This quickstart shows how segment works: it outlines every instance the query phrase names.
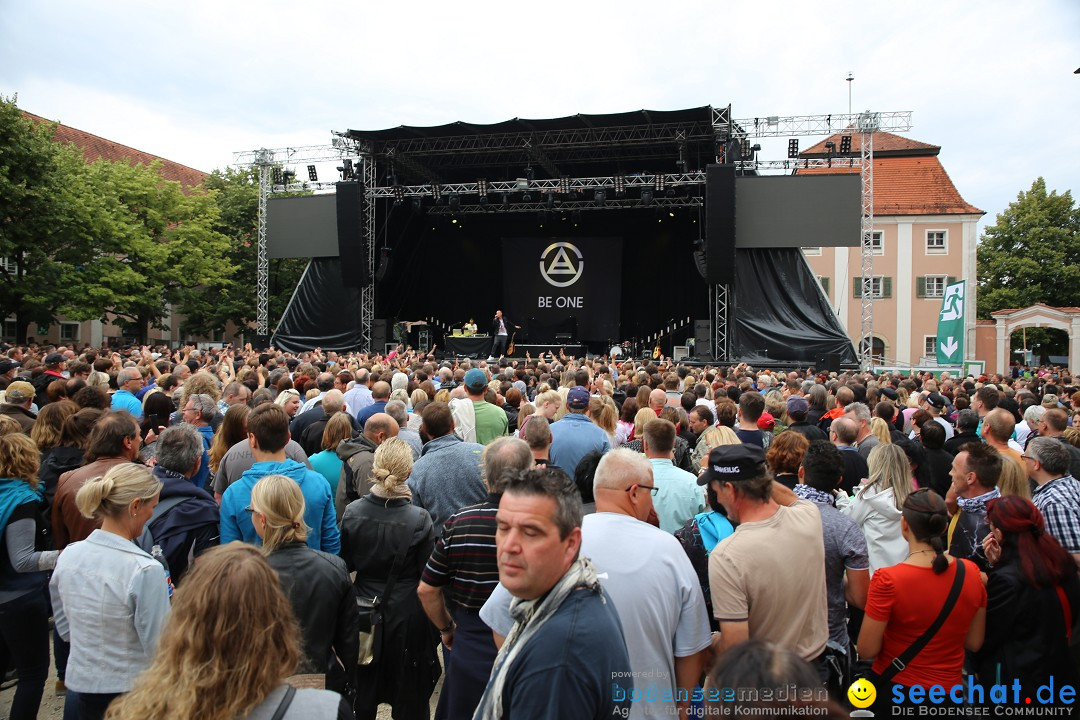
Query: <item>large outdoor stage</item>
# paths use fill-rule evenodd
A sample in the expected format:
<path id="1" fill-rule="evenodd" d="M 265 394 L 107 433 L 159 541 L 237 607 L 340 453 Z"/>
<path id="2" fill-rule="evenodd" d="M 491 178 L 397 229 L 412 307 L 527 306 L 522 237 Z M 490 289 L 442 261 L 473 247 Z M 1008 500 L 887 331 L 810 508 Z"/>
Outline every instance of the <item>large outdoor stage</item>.
<path id="1" fill-rule="evenodd" d="M 851 364 L 856 354 L 797 246 L 838 244 L 827 236 L 839 226 L 808 221 L 798 235 L 770 233 L 766 220 L 787 215 L 786 199 L 770 203 L 772 184 L 733 162 L 740 152 L 736 129 L 720 110 L 705 107 L 687 110 L 512 121 L 486 127 L 464 124 L 341 134 L 358 148 L 363 164 L 336 186 L 336 197 L 271 198 L 269 256 L 313 258 L 272 338 L 275 346 L 287 349 L 384 349 L 398 321 L 426 320 L 425 342 L 460 357 L 487 357 L 491 339 L 452 337 L 450 331 L 473 319 L 482 333 L 491 333 L 494 312 L 501 309 L 516 332 L 517 357 L 529 349 L 601 354 L 625 342 L 639 356 L 650 355 L 657 344 L 666 357 L 678 346 L 694 345 L 693 357 L 700 360 L 816 364 L 826 355 Z M 797 186 L 823 214 L 857 215 L 836 234 L 858 241 L 857 184 L 808 178 Z M 760 230 L 736 239 L 736 187 L 745 180 L 739 210 L 741 227 Z M 838 214 L 830 202 L 841 195 L 848 202 Z M 427 350 L 418 335 L 408 341 Z"/>

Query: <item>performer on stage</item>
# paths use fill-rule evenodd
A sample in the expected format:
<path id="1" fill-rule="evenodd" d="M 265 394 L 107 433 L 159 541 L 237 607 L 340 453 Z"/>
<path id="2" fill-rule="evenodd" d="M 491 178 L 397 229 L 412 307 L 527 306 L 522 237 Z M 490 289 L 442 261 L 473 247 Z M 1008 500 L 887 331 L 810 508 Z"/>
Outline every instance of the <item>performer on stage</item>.
<path id="1" fill-rule="evenodd" d="M 497 310 L 493 321 L 492 332 L 494 338 L 491 355 L 488 360 L 494 360 L 503 356 L 507 348 L 509 337 L 509 331 L 520 329 L 520 326 L 514 324 L 504 318 L 501 310 Z"/>
<path id="2" fill-rule="evenodd" d="M 473 318 L 470 318 L 468 322 L 464 325 L 463 330 L 464 335 L 469 337 L 474 336 L 477 332 L 477 326 Z"/>

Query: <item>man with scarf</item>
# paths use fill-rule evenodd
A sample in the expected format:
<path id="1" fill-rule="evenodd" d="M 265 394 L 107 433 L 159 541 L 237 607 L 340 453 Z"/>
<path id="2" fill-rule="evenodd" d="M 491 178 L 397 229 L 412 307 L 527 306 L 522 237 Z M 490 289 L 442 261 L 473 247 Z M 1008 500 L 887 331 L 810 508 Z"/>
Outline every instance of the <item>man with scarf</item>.
<path id="1" fill-rule="evenodd" d="M 497 513 L 496 540 L 500 581 L 514 597 L 510 611 L 516 621 L 499 652 L 484 694 L 474 716 L 474 720 L 593 718 L 625 717 L 629 711 L 634 684 L 621 625 L 612 602 L 602 589 L 595 570 L 588 558 L 580 557 L 582 508 L 576 485 L 565 473 L 553 467 L 524 471 L 508 479 Z"/>
<path id="2" fill-rule="evenodd" d="M 195 486 L 190 480 L 200 469 L 203 452 L 203 442 L 198 430 L 187 423 L 165 429 L 156 442 L 156 464 L 152 474 L 163 483 L 158 503 L 147 525 L 156 545 L 160 545 L 169 565 L 171 580 L 178 585 L 186 572 L 192 559 L 219 543 L 219 509 L 212 496 L 206 491 Z"/>
<path id="3" fill-rule="evenodd" d="M 1002 456 L 998 451 L 984 443 L 973 442 L 964 445 L 953 460 L 951 474 L 952 483 L 949 495 L 955 494 L 957 509 L 950 521 L 948 529 L 948 553 L 954 558 L 964 558 L 972 561 L 984 572 L 989 572 L 989 567 L 982 544 L 989 530 L 986 518 L 986 503 L 1001 496 L 997 485 L 1002 469 Z"/>

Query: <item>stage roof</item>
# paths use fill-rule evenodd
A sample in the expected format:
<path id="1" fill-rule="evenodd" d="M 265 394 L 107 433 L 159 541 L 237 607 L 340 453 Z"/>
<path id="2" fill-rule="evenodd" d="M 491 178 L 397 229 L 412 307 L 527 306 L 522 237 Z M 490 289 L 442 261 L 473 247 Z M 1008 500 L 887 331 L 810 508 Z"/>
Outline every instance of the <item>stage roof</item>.
<path id="1" fill-rule="evenodd" d="M 505 180 L 525 176 L 526 168 L 532 168 L 535 178 L 580 177 L 622 174 L 693 171 L 715 162 L 716 154 L 712 106 L 666 111 L 643 110 L 599 115 L 582 114 L 552 119 L 516 119 L 486 125 L 458 122 L 432 127 L 401 126 L 377 131 L 348 130 L 343 135 L 371 145 L 382 174 L 388 174 L 390 162 L 401 184 L 472 182 L 478 178 Z"/>

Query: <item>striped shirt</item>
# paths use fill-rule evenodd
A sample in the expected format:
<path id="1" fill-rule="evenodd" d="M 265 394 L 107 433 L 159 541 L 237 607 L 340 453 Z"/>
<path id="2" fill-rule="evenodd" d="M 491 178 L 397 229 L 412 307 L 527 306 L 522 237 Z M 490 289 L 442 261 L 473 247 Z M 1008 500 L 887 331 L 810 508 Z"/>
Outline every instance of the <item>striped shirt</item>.
<path id="1" fill-rule="evenodd" d="M 422 575 L 423 582 L 435 587 L 449 586 L 449 598 L 457 606 L 479 611 L 499 581 L 495 535 L 497 526 L 496 519 L 500 496 L 489 493 L 485 502 L 460 509 L 445 522 L 443 536 L 438 540 Z"/>
<path id="2" fill-rule="evenodd" d="M 1071 554 L 1080 554 L 1080 483 L 1070 476 L 1066 475 L 1043 484 L 1035 490 L 1032 496 L 1033 503 L 1044 516 L 1047 531 Z"/>

